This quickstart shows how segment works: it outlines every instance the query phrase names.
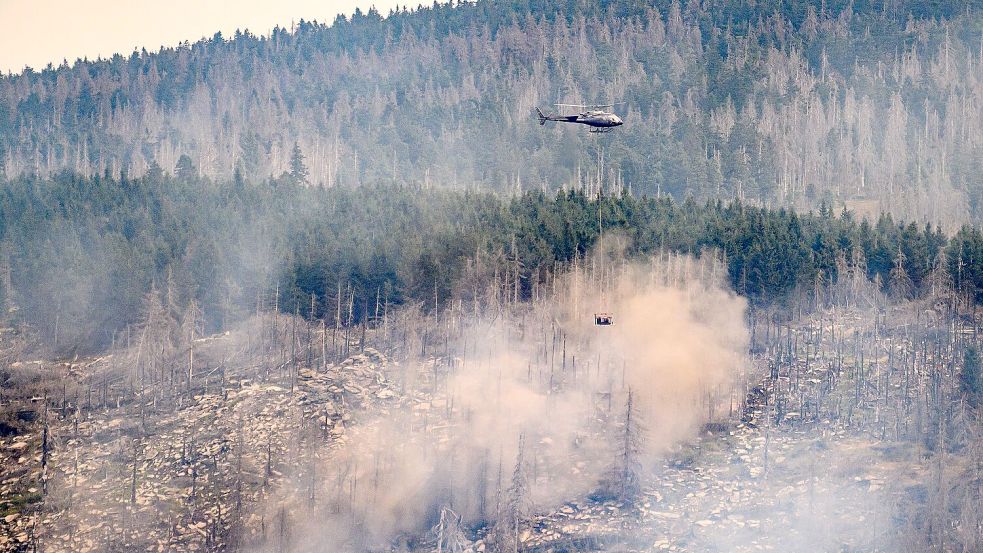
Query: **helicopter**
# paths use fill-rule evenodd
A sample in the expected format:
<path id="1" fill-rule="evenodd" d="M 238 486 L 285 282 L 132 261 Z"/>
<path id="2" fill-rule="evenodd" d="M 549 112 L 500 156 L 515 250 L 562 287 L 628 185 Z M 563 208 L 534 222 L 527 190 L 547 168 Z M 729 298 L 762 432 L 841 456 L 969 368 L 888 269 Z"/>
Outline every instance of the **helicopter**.
<path id="1" fill-rule="evenodd" d="M 596 133 L 610 132 L 615 127 L 623 125 L 623 120 L 617 115 L 602 108 L 613 108 L 614 104 L 595 104 L 591 105 L 571 104 L 555 104 L 556 106 L 583 108 L 585 109 L 577 115 L 566 115 L 546 114 L 536 106 L 536 111 L 539 119 L 540 125 L 544 125 L 548 121 L 575 123 L 585 124 L 591 127 L 589 132 Z"/>

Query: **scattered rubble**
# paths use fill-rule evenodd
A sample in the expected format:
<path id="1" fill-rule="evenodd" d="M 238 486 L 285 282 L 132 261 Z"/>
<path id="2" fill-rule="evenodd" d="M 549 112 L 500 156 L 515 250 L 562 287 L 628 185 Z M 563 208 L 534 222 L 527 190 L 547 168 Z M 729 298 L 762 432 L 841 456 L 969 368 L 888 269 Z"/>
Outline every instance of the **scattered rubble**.
<path id="1" fill-rule="evenodd" d="M 336 363 L 303 364 L 301 357 L 274 362 L 251 353 L 232 362 L 208 349 L 223 350 L 235 336 L 224 335 L 196 341 L 199 369 L 190 385 L 173 375 L 160 375 L 160 385 L 169 378 L 170 390 L 140 392 L 138 381 L 114 376 L 121 360 L 108 356 L 57 368 L 80 383 L 75 399 L 38 398 L 30 430 L 0 439 L 0 551 L 19 551 L 41 544 L 44 550 L 78 552 L 112 550 L 182 551 L 231 550 L 270 539 L 276 513 L 261 507 L 284 497 L 303 498 L 307 459 L 328 457 L 363 431 L 360 414 L 382 415 L 399 408 L 414 414 L 414 424 L 437 432 L 435 412 L 454 409 L 449 399 L 399 385 L 390 380 L 400 367 L 370 347 Z M 848 312 L 816 316 L 798 325 L 788 325 L 756 359 L 756 379 L 749 382 L 743 410 L 660 460 L 649 460 L 642 500 L 633 506 L 579 499 L 531 516 L 518 537 L 523 551 L 645 551 L 738 552 L 832 550 L 873 551 L 891 543 L 890 505 L 904 485 L 922 479 L 920 460 L 883 445 L 904 439 L 904 412 L 883 408 L 885 394 L 902 394 L 907 383 L 895 360 L 914 347 L 911 332 L 884 326 L 884 321 Z M 857 356 L 853 341 L 876 335 L 877 356 Z M 485 528 L 470 534 L 472 552 L 493 551 Z M 423 361 L 421 379 L 438 370 L 437 360 Z M 582 464 L 571 463 L 570 474 L 590 473 Z M 49 449 L 43 447 L 46 420 Z M 860 370 L 873 377 L 857 378 Z"/>
<path id="2" fill-rule="evenodd" d="M 343 438 L 353 412 L 376 402 L 398 401 L 398 393 L 391 389 L 382 371 L 387 359 L 370 348 L 322 371 L 299 366 L 294 383 L 261 381 L 260 370 L 244 371 L 221 386 L 196 390 L 192 397 L 168 404 L 151 400 L 105 405 L 53 421 L 53 442 L 43 520 L 12 514 L 3 519 L 8 542 L 25 543 L 35 530 L 46 551 L 101 551 L 111 549 L 162 551 L 195 551 L 220 549 L 248 542 L 263 532 L 264 523 L 251 509 L 276 491 L 293 471 L 290 460 L 297 457 L 295 438 L 303 428 L 317 428 L 318 439 L 329 445 Z M 41 454 L 28 445 L 29 436 L 19 436 L 16 441 L 1 442 L 4 455 L 32 455 L 28 458 L 37 466 Z M 11 486 L 23 479 L 8 473 Z M 4 487 L 4 498 L 12 494 Z"/>

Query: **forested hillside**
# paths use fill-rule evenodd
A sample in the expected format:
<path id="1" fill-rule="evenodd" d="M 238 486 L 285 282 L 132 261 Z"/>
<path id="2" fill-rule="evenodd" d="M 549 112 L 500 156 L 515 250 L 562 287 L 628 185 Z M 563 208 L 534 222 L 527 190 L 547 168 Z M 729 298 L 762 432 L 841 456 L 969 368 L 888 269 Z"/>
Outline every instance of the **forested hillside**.
<path id="1" fill-rule="evenodd" d="M 252 313 L 274 309 L 347 327 L 369 321 L 394 305 L 419 304 L 427 313 L 460 300 L 474 305 L 496 300 L 479 291 L 495 289 L 501 299 L 530 300 L 560 272 L 583 259 L 602 233 L 622 236 L 630 256 L 668 251 L 716 256 L 726 262 L 732 289 L 762 305 L 803 301 L 810 307 L 822 306 L 839 293 L 861 298 L 883 292 L 901 300 L 953 291 L 970 301 L 983 295 L 983 235 L 976 227 L 964 227 L 949 238 L 934 226 L 894 221 L 888 214 L 873 222 L 847 211 L 835 213 L 827 207 L 808 214 L 717 201 L 699 202 L 618 194 L 591 198 L 579 190 L 546 195 L 538 191 L 512 196 L 387 184 L 325 188 L 303 186 L 295 175 L 256 184 L 239 178 L 228 181 L 181 180 L 157 171 L 137 180 L 63 175 L 51 180 L 19 177 L 0 186 L 0 301 L 8 318 L 37 329 L 45 341 L 62 351 L 110 344 L 129 325 L 144 322 L 149 308 L 162 303 L 176 321 L 191 317 L 209 331 L 225 329 Z"/>
<path id="2" fill-rule="evenodd" d="M 247 32 L 104 60 L 81 61 L 0 77 L 0 167 L 10 179 L 25 174 L 51 175 L 65 168 L 83 175 L 141 176 L 154 168 L 229 180 L 237 167 L 247 178 L 262 179 L 288 172 L 295 143 L 308 161 L 310 185 L 403 184 L 509 191 L 603 188 L 705 199 L 727 198 L 799 209 L 848 205 L 868 214 L 884 210 L 906 219 L 950 225 L 980 220 L 983 189 L 983 23 L 975 0 L 912 1 L 658 1 L 514 0 L 443 4 L 383 15 L 372 10 L 326 24 L 305 22 L 260 38 Z M 617 102 L 627 124 L 616 132 L 597 137 L 577 128 L 538 127 L 532 108 L 558 102 Z"/>
<path id="3" fill-rule="evenodd" d="M 259 38 L 249 32 L 0 78 L 0 551 L 148 551 L 533 553 L 538 552 L 982 551 L 983 547 L 983 125 L 983 9 L 978 0 L 477 0 L 304 23 Z M 534 110 L 556 103 L 611 102 L 626 124 L 602 135 L 556 121 L 540 126 Z"/>

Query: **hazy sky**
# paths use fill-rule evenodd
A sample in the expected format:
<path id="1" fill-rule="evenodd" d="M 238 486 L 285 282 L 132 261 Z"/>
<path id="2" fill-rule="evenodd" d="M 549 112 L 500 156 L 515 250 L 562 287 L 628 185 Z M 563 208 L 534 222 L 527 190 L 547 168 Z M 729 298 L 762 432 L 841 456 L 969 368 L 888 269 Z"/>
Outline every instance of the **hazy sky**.
<path id="1" fill-rule="evenodd" d="M 255 34 L 267 34 L 276 24 L 286 27 L 298 19 L 332 22 L 338 12 L 350 15 L 357 6 L 365 11 L 373 4 L 384 16 L 396 5 L 416 6 L 421 1 L 375 0 L 74 0 L 0 0 L 0 72 L 20 72 L 26 65 L 39 70 L 50 62 L 57 66 L 65 58 L 72 64 L 78 57 L 109 57 L 115 53 L 130 54 L 135 47 L 155 51 L 162 45 L 172 46 L 185 40 L 194 41 L 204 36 L 211 37 L 219 30 L 228 38 L 237 29 L 248 29 Z"/>

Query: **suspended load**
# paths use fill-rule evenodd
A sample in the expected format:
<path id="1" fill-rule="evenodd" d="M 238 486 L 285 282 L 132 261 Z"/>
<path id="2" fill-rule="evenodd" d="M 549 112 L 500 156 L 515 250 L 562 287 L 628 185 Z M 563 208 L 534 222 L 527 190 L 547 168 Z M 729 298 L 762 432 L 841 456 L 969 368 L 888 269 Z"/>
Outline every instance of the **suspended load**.
<path id="1" fill-rule="evenodd" d="M 609 326 L 614 324 L 614 320 L 613 316 L 607 313 L 595 313 L 594 315 L 595 325 L 600 326 Z"/>

